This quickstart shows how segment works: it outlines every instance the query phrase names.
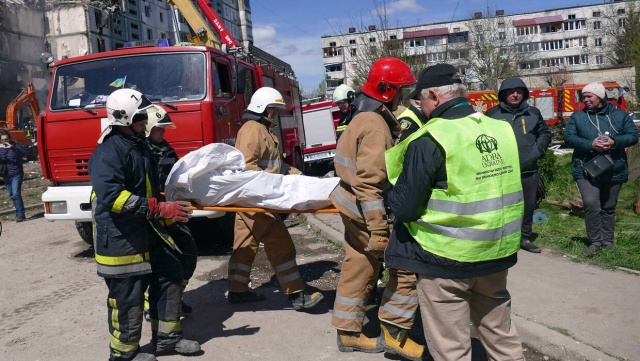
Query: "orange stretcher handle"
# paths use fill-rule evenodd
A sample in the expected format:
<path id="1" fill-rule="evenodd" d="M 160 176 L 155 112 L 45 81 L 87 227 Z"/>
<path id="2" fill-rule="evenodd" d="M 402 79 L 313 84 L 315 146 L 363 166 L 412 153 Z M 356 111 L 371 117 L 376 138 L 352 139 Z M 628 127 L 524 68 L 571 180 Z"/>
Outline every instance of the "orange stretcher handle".
<path id="1" fill-rule="evenodd" d="M 213 211 L 234 212 L 243 212 L 266 213 L 338 213 L 338 211 L 335 207 L 331 206 L 323 207 L 325 208 L 306 210 L 280 210 L 264 208 L 252 207 L 244 207 L 231 205 L 225 206 L 202 206 L 195 204 L 188 209 L 201 210 Z"/>

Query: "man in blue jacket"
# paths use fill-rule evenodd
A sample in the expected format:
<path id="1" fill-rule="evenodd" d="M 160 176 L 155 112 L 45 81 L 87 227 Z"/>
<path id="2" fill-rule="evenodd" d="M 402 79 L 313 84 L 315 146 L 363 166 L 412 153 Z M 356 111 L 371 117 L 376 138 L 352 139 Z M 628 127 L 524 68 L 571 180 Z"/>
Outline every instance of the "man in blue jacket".
<path id="1" fill-rule="evenodd" d="M 26 220 L 24 204 L 21 195 L 21 190 L 23 179 L 23 169 L 22 158 L 25 153 L 24 149 L 17 144 L 11 139 L 10 132 L 6 130 L 2 130 L 0 144 L 0 162 L 6 164 L 4 168 L 5 172 L 0 175 L 3 177 L 7 190 L 16 210 L 16 222 L 22 222 Z"/>
<path id="2" fill-rule="evenodd" d="M 543 157 L 551 141 L 551 133 L 538 108 L 528 105 L 529 91 L 524 82 L 519 78 L 510 78 L 503 81 L 498 93 L 499 104 L 486 111 L 487 116 L 508 122 L 512 127 L 517 141 L 520 163 L 520 168 L 524 200 L 524 213 L 521 230 L 521 249 L 535 253 L 541 253 L 540 248 L 531 243 L 533 216 L 536 204 L 539 177 L 537 160 Z"/>

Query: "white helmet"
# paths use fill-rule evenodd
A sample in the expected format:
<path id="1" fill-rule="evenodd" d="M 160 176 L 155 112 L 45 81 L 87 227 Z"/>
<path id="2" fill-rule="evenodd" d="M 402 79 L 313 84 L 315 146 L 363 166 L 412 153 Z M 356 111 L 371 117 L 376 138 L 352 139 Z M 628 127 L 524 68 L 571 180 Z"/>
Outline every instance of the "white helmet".
<path id="1" fill-rule="evenodd" d="M 150 112 L 155 112 L 159 107 L 155 106 L 149 99 L 140 92 L 136 90 L 125 88 L 127 89 L 119 89 L 111 93 L 106 103 L 107 118 L 108 120 L 107 126 L 100 135 L 98 142 L 100 144 L 111 131 L 113 126 L 129 126 L 132 124 L 134 115 L 143 111 Z"/>
<path id="2" fill-rule="evenodd" d="M 246 109 L 250 111 L 258 114 L 262 114 L 269 106 L 283 109 L 287 107 L 286 106 L 281 93 L 275 89 L 270 87 L 262 87 L 255 92 L 252 97 L 250 103 Z"/>
<path id="3" fill-rule="evenodd" d="M 334 90 L 333 95 L 333 103 L 337 103 L 344 100 L 348 100 L 349 102 L 353 101 L 353 100 L 355 96 L 355 92 L 353 88 L 345 84 L 341 84 Z"/>
<path id="4" fill-rule="evenodd" d="M 147 111 L 146 111 L 148 118 L 146 129 L 146 136 L 148 137 L 153 127 L 168 127 L 175 128 L 175 125 L 166 111 L 162 107 L 158 106 L 147 108 Z"/>

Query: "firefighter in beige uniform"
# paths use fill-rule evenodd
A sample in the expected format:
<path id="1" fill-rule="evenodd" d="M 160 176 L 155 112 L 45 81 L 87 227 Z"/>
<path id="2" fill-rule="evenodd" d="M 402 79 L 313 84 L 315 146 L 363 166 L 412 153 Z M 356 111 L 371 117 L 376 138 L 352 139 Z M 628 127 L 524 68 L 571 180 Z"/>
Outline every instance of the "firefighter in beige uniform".
<path id="1" fill-rule="evenodd" d="M 345 243 L 346 253 L 337 289 L 331 324 L 337 329 L 337 343 L 340 351 L 383 352 L 385 338 L 371 339 L 362 334 L 367 300 L 376 283 L 389 234 L 389 227 L 383 200 L 384 192 L 388 185 L 384 156 L 384 152 L 393 146 L 392 130 L 399 130 L 399 126 L 392 112 L 397 108 L 401 98 L 400 88 L 415 83 L 415 79 L 408 65 L 396 58 L 382 58 L 372 65 L 367 80 L 361 89 L 362 93 L 353 101 L 358 112 L 340 138 L 334 160 L 336 175 L 341 178 L 341 182 L 331 196 L 332 203 L 339 210 L 345 229 Z"/>
<path id="2" fill-rule="evenodd" d="M 230 258 L 228 273 L 229 291 L 228 300 L 232 303 L 254 302 L 264 300 L 265 296 L 261 292 L 249 290 L 250 271 L 260 243 L 262 243 L 268 259 L 272 266 L 284 293 L 288 295 L 295 310 L 314 307 L 324 297 L 318 292 L 308 295 L 303 294 L 304 285 L 295 260 L 296 252 L 292 239 L 284 223 L 279 216 L 269 213 L 237 212 L 235 221 L 233 250 Z M 284 158 L 278 147 L 278 140 L 271 130 L 275 125 L 274 118 L 278 113 L 278 109 L 286 108 L 282 95 L 275 89 L 264 86 L 256 91 L 243 115 L 247 121 L 238 132 L 236 146 L 244 156 L 247 170 L 262 171 L 278 174 L 302 174 L 299 170 L 284 163 Z"/>

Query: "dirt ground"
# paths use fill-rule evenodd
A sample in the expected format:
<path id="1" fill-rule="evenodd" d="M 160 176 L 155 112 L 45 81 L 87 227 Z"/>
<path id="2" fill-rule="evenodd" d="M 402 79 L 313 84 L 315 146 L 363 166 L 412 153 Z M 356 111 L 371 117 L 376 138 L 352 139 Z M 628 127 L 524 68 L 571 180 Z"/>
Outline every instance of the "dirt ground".
<path id="1" fill-rule="evenodd" d="M 27 211 L 27 222 L 17 224 L 8 221 L 14 214 L 5 215 L 2 219 L 6 223 L 0 241 L 0 280 L 4 286 L 0 290 L 0 297 L 3 301 L 0 314 L 7 329 L 0 337 L 0 360 L 84 360 L 105 358 L 106 334 L 104 320 L 106 289 L 102 280 L 96 276 L 92 248 L 83 243 L 70 222 L 47 222 L 43 220 L 42 207 Z M 341 245 L 324 238 L 306 222 L 306 217 L 292 215 L 286 221 L 296 246 L 301 273 L 310 291 L 321 291 L 325 297 L 322 308 L 329 314 L 332 307 L 344 252 Z M 214 303 L 218 314 L 227 314 L 229 306 L 222 295 L 216 296 L 213 291 L 224 292 L 231 245 L 228 238 L 223 241 L 200 240 L 199 266 L 185 295 L 185 300 L 197 310 L 210 307 L 217 298 L 222 297 L 221 303 Z M 278 289 L 278 282 L 261 247 L 252 270 L 252 287 L 270 291 L 270 298 L 285 298 L 271 294 Z M 39 163 L 27 163 L 25 167 L 25 183 L 22 190 L 26 205 L 38 203 L 40 195 L 50 183 L 41 176 Z M 365 355 L 341 355 L 334 347 L 335 337 L 326 317 L 318 327 L 328 334 L 324 352 L 335 352 L 332 360 L 365 360 Z M 368 321 L 363 332 L 374 337 L 380 332 L 377 320 L 377 306 L 370 306 L 367 313 Z M 213 321 L 186 318 L 185 328 L 195 332 Z M 219 345 L 215 337 L 204 344 L 203 349 L 210 355 L 222 352 L 220 348 L 232 341 Z M 526 361 L 539 361 L 551 359 L 524 345 Z M 420 317 L 410 334 L 413 339 L 425 344 Z M 307 326 L 291 318 L 282 318 L 279 322 L 289 322 L 292 332 L 302 333 Z M 270 337 L 262 333 L 241 340 L 241 344 L 254 344 L 264 342 Z M 486 360 L 479 341 L 474 339 L 473 361 Z M 0 192 L 0 210 L 12 209 L 4 187 Z M 371 298 L 370 304 L 376 305 L 383 290 L 382 284 Z M 82 335 L 83 351 L 73 348 L 78 333 Z M 219 229 L 208 229 L 208 237 L 229 233 Z M 249 359 L 253 357 L 235 352 L 235 356 L 227 359 Z M 288 360 L 288 358 L 266 357 L 262 360 Z M 165 360 L 181 360 L 180 356 L 161 358 Z M 142 337 L 149 340 L 147 326 Z M 228 328 L 232 320 L 230 316 L 225 322 Z M 259 322 L 256 317 L 251 316 L 252 322 Z"/>

